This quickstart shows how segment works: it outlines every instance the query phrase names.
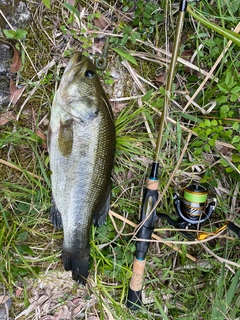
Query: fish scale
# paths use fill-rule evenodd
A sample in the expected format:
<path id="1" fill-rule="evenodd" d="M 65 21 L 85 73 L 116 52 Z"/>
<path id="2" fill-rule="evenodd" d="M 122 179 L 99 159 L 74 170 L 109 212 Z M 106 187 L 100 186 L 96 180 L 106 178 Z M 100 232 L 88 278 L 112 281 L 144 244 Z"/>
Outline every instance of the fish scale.
<path id="1" fill-rule="evenodd" d="M 50 162 L 53 202 L 50 213 L 52 221 L 57 228 L 63 227 L 64 237 L 62 255 L 65 270 L 72 270 L 73 279 L 81 283 L 85 284 L 88 273 L 90 247 L 89 242 L 91 225 L 93 221 L 97 225 L 101 225 L 106 218 L 110 204 L 110 191 L 111 173 L 113 165 L 115 146 L 115 131 L 113 114 L 105 93 L 96 74 L 95 68 L 89 58 L 81 58 L 80 53 L 76 53 L 71 59 L 65 70 L 60 83 L 59 88 L 56 92 L 52 106 L 48 137 L 48 145 Z"/>

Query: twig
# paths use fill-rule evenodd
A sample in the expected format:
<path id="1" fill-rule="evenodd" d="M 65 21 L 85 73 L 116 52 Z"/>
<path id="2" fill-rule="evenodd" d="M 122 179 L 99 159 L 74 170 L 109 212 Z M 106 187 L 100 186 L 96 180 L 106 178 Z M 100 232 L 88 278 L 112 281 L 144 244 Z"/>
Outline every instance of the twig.
<path id="1" fill-rule="evenodd" d="M 226 263 L 226 264 L 234 266 L 240 268 L 240 264 L 233 262 L 224 258 L 222 258 L 217 255 L 205 245 L 201 242 L 199 242 L 205 250 L 219 261 L 222 263 Z"/>
<path id="2" fill-rule="evenodd" d="M 2 159 L 0 159 L 0 163 L 14 169 L 19 171 L 23 173 L 25 173 L 25 172 L 29 175 L 42 181 L 44 181 L 44 179 L 42 177 L 28 171 L 24 169 L 22 169 L 13 164 Z"/>

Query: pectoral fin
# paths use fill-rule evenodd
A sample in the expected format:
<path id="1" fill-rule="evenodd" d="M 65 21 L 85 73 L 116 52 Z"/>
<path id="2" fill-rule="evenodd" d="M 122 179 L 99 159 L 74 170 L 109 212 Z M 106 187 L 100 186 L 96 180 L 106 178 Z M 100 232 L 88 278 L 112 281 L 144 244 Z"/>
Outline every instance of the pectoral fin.
<path id="1" fill-rule="evenodd" d="M 73 121 L 74 120 L 70 119 L 64 122 L 60 121 L 60 125 L 58 137 L 58 147 L 63 156 L 67 156 L 71 154 L 72 150 L 73 140 Z"/>

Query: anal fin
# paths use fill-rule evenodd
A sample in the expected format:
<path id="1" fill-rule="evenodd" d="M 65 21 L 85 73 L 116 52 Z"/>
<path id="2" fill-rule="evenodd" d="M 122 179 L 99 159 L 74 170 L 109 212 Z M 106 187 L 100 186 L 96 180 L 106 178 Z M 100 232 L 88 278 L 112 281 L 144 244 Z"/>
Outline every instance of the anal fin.
<path id="1" fill-rule="evenodd" d="M 51 200 L 52 205 L 50 209 L 50 221 L 54 226 L 57 230 L 59 230 L 63 228 L 61 215 L 59 211 L 53 198 L 53 196 Z"/>
<path id="2" fill-rule="evenodd" d="M 93 222 L 95 227 L 101 226 L 105 222 L 109 211 L 110 205 L 111 190 L 109 186 L 106 196 L 106 200 L 105 200 L 100 208 L 95 214 L 93 218 Z"/>

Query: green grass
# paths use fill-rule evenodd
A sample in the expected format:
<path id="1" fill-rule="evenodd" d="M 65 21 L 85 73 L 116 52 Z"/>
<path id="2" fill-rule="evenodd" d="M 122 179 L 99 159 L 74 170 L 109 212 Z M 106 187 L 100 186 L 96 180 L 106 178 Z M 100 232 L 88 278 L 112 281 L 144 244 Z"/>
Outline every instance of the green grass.
<path id="1" fill-rule="evenodd" d="M 158 48 L 168 51 L 173 42 L 177 13 L 177 4 L 151 0 L 147 10 L 143 11 L 144 1 L 137 0 L 135 20 L 125 19 L 126 14 L 132 12 L 134 3 L 125 1 L 110 2 L 77 1 L 75 9 L 61 1 L 52 1 L 49 8 L 41 4 L 42 15 L 36 2 L 28 5 L 36 14 L 34 22 L 28 29 L 24 45 L 32 61 L 26 59 L 19 74 L 20 81 L 28 86 L 17 106 L 10 106 L 20 121 L 13 120 L 0 127 L 0 161 L 0 282 L 14 296 L 17 287 L 23 289 L 22 295 L 15 298 L 16 307 L 11 311 L 14 317 L 29 305 L 36 283 L 29 289 L 29 281 L 45 279 L 45 272 L 63 271 L 60 255 L 63 232 L 55 232 L 49 221 L 49 213 L 51 192 L 49 162 L 44 139 L 47 132 L 51 102 L 62 71 L 63 57 L 83 48 L 86 55 L 91 55 L 92 39 L 102 32 L 95 19 L 104 15 L 110 27 L 106 32 L 111 34 L 108 69 L 100 74 L 110 98 L 116 98 L 117 92 L 122 91 L 120 96 L 134 98 L 113 102 L 116 120 L 117 142 L 116 159 L 113 175 L 111 209 L 132 222 L 138 223 L 143 188 L 154 154 L 154 145 L 158 130 L 163 101 L 164 90 L 155 77 L 157 72 L 167 77 L 165 54 L 156 54 Z M 234 320 L 240 317 L 239 282 L 239 240 L 231 233 L 201 244 L 188 244 L 181 234 L 173 230 L 164 222 L 157 222 L 161 237 L 172 242 L 182 253 L 176 251 L 163 242 L 157 240 L 151 244 L 148 252 L 143 293 L 144 306 L 134 313 L 125 307 L 136 243 L 132 240 L 134 227 L 113 216 L 99 229 L 92 229 L 91 242 L 91 264 L 84 316 L 96 315 L 101 319 L 139 319 Z M 192 69 L 184 64 L 178 64 L 167 127 L 164 132 L 164 146 L 161 150 L 159 176 L 161 193 L 169 182 L 169 187 L 163 197 L 158 210 L 169 214 L 173 212 L 172 194 L 193 181 L 200 182 L 210 190 L 209 198 L 217 197 L 217 210 L 204 228 L 210 231 L 217 223 L 221 224 L 227 219 L 232 219 L 239 224 L 239 181 L 240 161 L 239 90 L 240 86 L 239 67 L 239 47 L 233 43 L 219 61 L 218 65 L 195 98 L 195 104 L 187 105 L 186 95 L 192 96 L 198 89 L 205 77 L 202 73 Z M 191 63 L 208 73 L 229 41 L 210 27 L 206 27 L 186 14 L 180 52 L 184 58 L 195 56 Z M 210 22 L 230 30 L 235 28 L 239 22 L 239 0 L 229 1 L 218 0 L 211 5 L 206 0 L 197 5 L 197 14 L 206 17 Z M 146 81 L 140 80 L 141 88 L 120 61 L 133 52 L 138 65 L 129 65 Z M 37 78 L 32 63 L 39 72 L 54 59 L 58 61 Z M 119 79 L 110 79 L 112 70 L 119 72 Z M 198 259 L 196 264 L 187 258 L 187 253 Z M 78 21 L 73 15 L 81 16 L 81 29 Z M 138 95 L 143 97 L 141 101 L 133 97 Z M 120 88 L 114 89 L 123 78 Z M 188 133 L 193 133 L 188 143 Z M 72 293 L 76 290 L 73 282 Z M 155 87 L 149 86 L 150 81 Z M 176 167 L 175 175 L 171 176 Z"/>

